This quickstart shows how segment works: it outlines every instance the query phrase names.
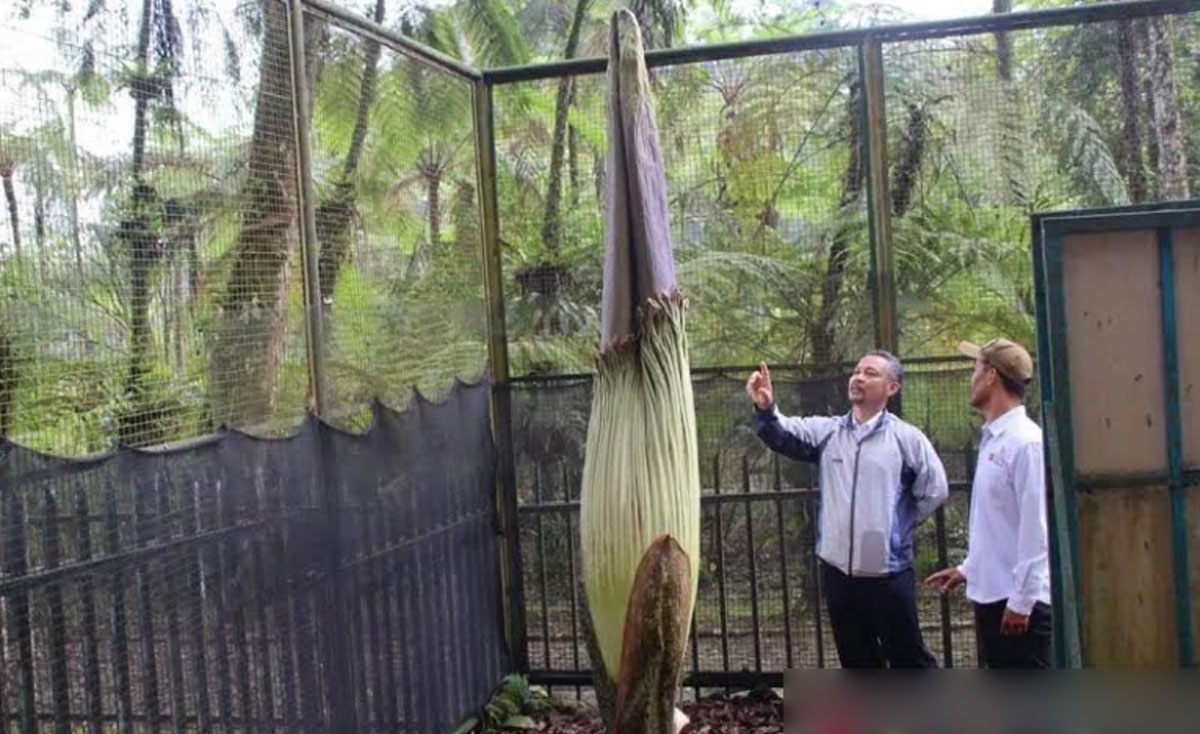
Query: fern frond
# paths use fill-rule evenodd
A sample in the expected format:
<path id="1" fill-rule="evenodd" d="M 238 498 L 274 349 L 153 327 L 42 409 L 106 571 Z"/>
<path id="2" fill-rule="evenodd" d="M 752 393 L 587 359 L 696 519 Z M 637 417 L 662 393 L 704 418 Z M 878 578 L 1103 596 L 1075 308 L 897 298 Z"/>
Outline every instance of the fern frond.
<path id="1" fill-rule="evenodd" d="M 1127 186 L 1115 157 L 1104 137 L 1104 130 L 1098 121 L 1081 106 L 1068 103 L 1060 103 L 1049 108 L 1049 124 L 1046 128 L 1057 134 L 1057 150 L 1060 166 L 1069 171 L 1077 183 L 1088 191 L 1104 205 L 1122 205 L 1130 202 Z"/>

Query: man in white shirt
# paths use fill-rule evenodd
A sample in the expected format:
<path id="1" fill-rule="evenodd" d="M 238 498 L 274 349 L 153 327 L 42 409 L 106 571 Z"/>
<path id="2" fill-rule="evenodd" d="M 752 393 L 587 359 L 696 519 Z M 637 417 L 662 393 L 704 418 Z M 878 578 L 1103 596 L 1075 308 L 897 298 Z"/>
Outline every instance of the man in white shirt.
<path id="1" fill-rule="evenodd" d="M 1023 347 L 1005 339 L 995 339 L 980 347 L 963 341 L 958 351 L 975 360 L 970 385 L 970 404 L 981 411 L 985 419 L 972 489 L 967 558 L 960 566 L 935 573 L 925 581 L 945 595 L 965 581 L 967 597 L 973 602 L 985 665 L 989 668 L 1043 668 L 1051 666 L 1051 620 L 1045 476 L 1042 431 L 1027 415 L 1023 402 L 1026 387 L 1033 374 L 1032 358 Z"/>

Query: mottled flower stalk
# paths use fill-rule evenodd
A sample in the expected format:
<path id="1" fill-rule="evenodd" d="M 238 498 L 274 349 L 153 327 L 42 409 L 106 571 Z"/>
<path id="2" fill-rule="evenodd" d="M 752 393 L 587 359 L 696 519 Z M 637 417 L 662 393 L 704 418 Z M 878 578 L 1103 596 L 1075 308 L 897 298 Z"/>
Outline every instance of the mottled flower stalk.
<path id="1" fill-rule="evenodd" d="M 668 216 L 666 184 L 639 28 L 632 13 L 622 9 L 613 14 L 608 72 L 608 138 L 605 265 L 602 304 L 602 333 L 584 466 L 581 517 L 582 555 L 588 609 L 589 645 L 602 713 L 609 730 L 621 734 L 673 734 L 675 702 L 696 595 L 700 516 L 699 477 L 692 389 L 684 317 L 687 304 L 677 290 Z"/>

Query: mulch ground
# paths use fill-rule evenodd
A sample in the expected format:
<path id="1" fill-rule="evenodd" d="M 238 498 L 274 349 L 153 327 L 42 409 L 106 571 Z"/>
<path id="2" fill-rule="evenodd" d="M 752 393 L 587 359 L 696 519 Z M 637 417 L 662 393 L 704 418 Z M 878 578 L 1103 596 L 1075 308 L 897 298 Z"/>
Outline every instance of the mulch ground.
<path id="1" fill-rule="evenodd" d="M 783 734 L 783 700 L 771 692 L 765 691 L 728 697 L 722 694 L 691 701 L 682 701 L 678 706 L 690 719 L 688 726 L 680 734 Z M 544 734 L 606 734 L 598 715 L 591 709 L 574 712 L 556 711 L 547 716 L 540 731 Z"/>

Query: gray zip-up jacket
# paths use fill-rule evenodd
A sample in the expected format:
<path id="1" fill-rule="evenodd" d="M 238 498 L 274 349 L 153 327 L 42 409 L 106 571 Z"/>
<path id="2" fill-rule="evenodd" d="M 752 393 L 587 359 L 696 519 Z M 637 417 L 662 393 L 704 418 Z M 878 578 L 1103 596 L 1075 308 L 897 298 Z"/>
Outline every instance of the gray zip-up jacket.
<path id="1" fill-rule="evenodd" d="M 852 414 L 836 417 L 786 417 L 773 406 L 769 411 L 754 410 L 753 429 L 771 450 L 790 458 L 819 464 L 819 515 L 816 554 L 847 575 L 882 576 L 909 569 L 913 562 L 913 536 L 916 527 L 948 499 L 948 486 L 944 468 L 930 441 L 920 430 L 886 411 L 861 442 L 857 439 Z"/>

